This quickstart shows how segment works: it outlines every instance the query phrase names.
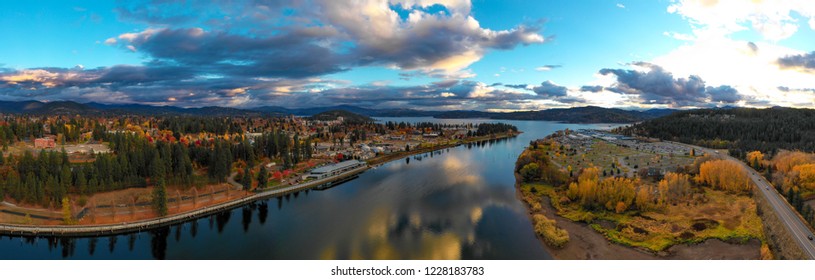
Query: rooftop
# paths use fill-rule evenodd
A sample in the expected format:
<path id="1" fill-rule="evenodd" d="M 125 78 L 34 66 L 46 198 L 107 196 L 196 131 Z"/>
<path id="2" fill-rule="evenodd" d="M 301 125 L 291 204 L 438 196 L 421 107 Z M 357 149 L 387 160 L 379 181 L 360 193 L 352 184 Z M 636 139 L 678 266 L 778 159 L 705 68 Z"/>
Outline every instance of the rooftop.
<path id="1" fill-rule="evenodd" d="M 338 163 L 317 168 L 312 170 L 311 173 L 316 174 L 323 173 L 327 173 L 332 171 L 336 169 L 339 169 L 355 165 L 361 164 L 361 162 L 357 160 L 347 160 L 349 161 L 345 161 Z"/>

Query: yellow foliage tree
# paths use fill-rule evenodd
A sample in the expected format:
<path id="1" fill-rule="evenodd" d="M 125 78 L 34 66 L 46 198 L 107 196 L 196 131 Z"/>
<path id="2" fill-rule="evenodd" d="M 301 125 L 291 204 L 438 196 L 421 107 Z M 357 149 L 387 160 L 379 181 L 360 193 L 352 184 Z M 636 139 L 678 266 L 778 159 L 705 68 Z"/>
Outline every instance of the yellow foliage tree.
<path id="1" fill-rule="evenodd" d="M 688 175 L 678 173 L 668 172 L 658 184 L 659 195 L 658 204 L 662 205 L 666 203 L 677 203 L 687 198 L 691 192 L 691 183 Z"/>
<path id="2" fill-rule="evenodd" d="M 70 204 L 70 201 L 68 197 L 64 197 L 61 201 L 62 207 L 63 220 L 65 224 L 73 224 L 74 222 L 73 216 L 72 213 L 72 208 Z"/>
<path id="3" fill-rule="evenodd" d="M 811 163 L 815 162 L 815 155 L 801 152 L 782 151 L 777 154 L 773 159 L 773 163 L 776 169 L 781 172 L 786 173 L 791 171 L 796 166 L 804 164 Z"/>
<path id="4" fill-rule="evenodd" d="M 573 201 L 577 201 L 584 207 L 590 209 L 604 208 L 609 211 L 622 212 L 626 210 L 633 205 L 637 194 L 638 179 L 632 179 L 616 177 L 611 177 L 600 180 L 599 171 L 598 167 L 590 167 L 582 170 L 578 178 L 578 182 L 570 184 L 566 195 Z"/>
<path id="5" fill-rule="evenodd" d="M 697 178 L 698 182 L 706 184 L 714 188 L 734 193 L 748 193 L 753 185 L 747 174 L 740 164 L 729 160 L 713 160 L 702 163 L 699 174 Z"/>
<path id="6" fill-rule="evenodd" d="M 794 177 L 794 181 L 797 186 L 804 189 L 815 190 L 815 164 L 811 163 L 808 164 L 804 164 L 793 167 L 791 172 Z"/>
<path id="7" fill-rule="evenodd" d="M 752 167 L 757 168 L 763 165 L 764 163 L 764 154 L 759 151 L 753 151 L 748 153 L 746 157 L 747 161 Z"/>

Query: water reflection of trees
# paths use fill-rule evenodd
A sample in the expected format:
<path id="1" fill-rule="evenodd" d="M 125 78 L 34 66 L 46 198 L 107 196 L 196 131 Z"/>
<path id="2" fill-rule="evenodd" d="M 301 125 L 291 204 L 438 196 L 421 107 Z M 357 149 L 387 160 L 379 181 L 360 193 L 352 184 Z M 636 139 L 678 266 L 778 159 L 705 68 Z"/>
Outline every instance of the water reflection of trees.
<path id="1" fill-rule="evenodd" d="M 168 236 L 170 231 L 170 226 L 162 227 L 150 231 L 151 239 L 151 250 L 152 256 L 156 259 L 162 260 L 166 259 L 167 241 Z"/>
<path id="2" fill-rule="evenodd" d="M 98 239 L 94 237 L 88 240 L 88 250 L 89 256 L 93 256 L 96 250 Z"/>
<path id="3" fill-rule="evenodd" d="M 113 253 L 116 245 L 118 236 L 114 235 L 108 237 L 108 249 L 110 253 Z"/>
<path id="4" fill-rule="evenodd" d="M 242 207 L 242 220 L 241 220 L 244 233 L 247 233 L 249 229 L 250 223 L 251 225 L 252 215 L 252 209 L 256 207 L 254 203 L 249 205 Z"/>
<path id="5" fill-rule="evenodd" d="M 258 218 L 261 225 L 265 224 L 266 220 L 268 216 L 268 205 L 267 201 L 262 201 L 264 202 L 261 202 L 258 208 L 259 209 L 258 214 Z"/>
<path id="6" fill-rule="evenodd" d="M 137 238 L 138 238 L 137 234 L 133 233 L 132 232 L 129 236 L 128 241 L 128 248 L 131 253 L 134 249 L 135 243 Z"/>
<path id="7" fill-rule="evenodd" d="M 215 215 L 215 219 L 218 233 L 222 233 L 224 228 L 229 221 L 231 217 L 232 211 L 225 211 L 218 213 Z"/>

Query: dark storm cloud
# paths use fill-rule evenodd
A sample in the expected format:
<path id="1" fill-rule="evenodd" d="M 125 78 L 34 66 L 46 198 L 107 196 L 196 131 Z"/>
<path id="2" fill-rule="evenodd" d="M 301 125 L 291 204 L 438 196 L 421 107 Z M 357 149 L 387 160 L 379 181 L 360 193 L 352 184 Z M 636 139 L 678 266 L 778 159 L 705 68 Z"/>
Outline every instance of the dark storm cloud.
<path id="1" fill-rule="evenodd" d="M 273 105 L 306 107 L 319 104 L 368 104 L 372 106 L 447 105 L 483 103 L 490 105 L 517 103 L 539 96 L 505 91 L 483 84 L 460 79 L 474 76 L 466 68 L 491 50 L 505 50 L 524 45 L 544 43 L 545 39 L 540 33 L 541 23 L 523 24 L 504 30 L 492 30 L 481 27 L 466 5 L 451 4 L 441 13 L 429 13 L 413 3 L 401 5 L 399 9 L 412 12 L 409 20 L 395 13 L 395 7 L 374 2 L 321 0 L 271 1 L 260 0 L 204 1 L 143 0 L 139 1 L 119 1 L 116 11 L 120 20 L 144 24 L 147 28 L 136 32 L 112 35 L 104 43 L 142 55 L 144 63 L 138 66 L 118 65 L 93 69 L 71 68 L 0 69 L 0 98 L 16 100 L 32 99 L 49 100 L 102 101 L 112 103 L 137 102 L 186 106 L 218 105 L 223 106 L 246 106 L 260 101 L 279 102 Z M 379 86 L 366 88 L 350 87 L 346 82 L 330 80 L 321 77 L 363 66 L 385 67 L 401 70 L 400 77 L 406 79 L 416 76 L 445 79 L 431 84 L 412 87 Z"/>
<path id="2" fill-rule="evenodd" d="M 743 98 L 736 89 L 728 85 L 724 85 L 717 87 L 709 87 L 711 86 L 706 87 L 706 91 L 709 95 L 711 101 L 715 102 L 726 103 L 730 104 L 735 103 L 739 101 Z"/>
<path id="3" fill-rule="evenodd" d="M 643 62 L 637 62 L 632 64 L 650 70 L 644 71 L 617 69 L 601 69 L 599 73 L 603 75 L 614 74 L 618 81 L 607 90 L 636 97 L 642 104 L 665 104 L 674 107 L 699 106 L 706 106 L 709 102 L 732 103 L 739 101 L 741 97 L 736 90 L 729 86 L 711 87 L 706 87 L 704 81 L 698 76 L 692 75 L 687 78 L 674 78 L 673 74 L 657 65 Z"/>
<path id="4" fill-rule="evenodd" d="M 596 93 L 601 92 L 605 89 L 604 88 L 603 86 L 591 86 L 585 85 L 580 88 L 580 91 L 585 92 L 589 92 Z"/>
<path id="5" fill-rule="evenodd" d="M 158 27 L 140 32 L 120 35 L 117 40 L 121 47 L 143 53 L 154 59 L 171 61 L 180 64 L 210 68 L 214 64 L 219 66 L 212 70 L 230 74 L 272 77 L 306 77 L 333 73 L 359 66 L 395 66 L 403 70 L 420 70 L 431 74 L 433 70 L 457 71 L 476 61 L 489 49 L 511 49 L 517 46 L 542 43 L 544 39 L 539 33 L 540 25 L 520 25 L 508 30 L 495 31 L 482 28 L 467 14 L 454 13 L 440 14 L 417 14 L 408 21 L 395 16 L 395 11 L 387 9 L 374 12 L 363 2 L 342 3 L 329 0 L 295 1 L 285 6 L 273 1 L 239 1 L 223 4 L 200 1 L 179 2 L 162 0 L 139 4 L 125 3 L 118 10 L 122 18 L 145 22 Z M 185 13 L 194 13 L 198 18 L 187 17 Z M 230 18 L 229 23 L 221 22 L 223 18 Z M 203 27 L 193 28 L 186 25 Z"/>
<path id="6" fill-rule="evenodd" d="M 550 81 L 543 81 L 540 86 L 536 86 L 532 88 L 533 92 L 541 96 L 550 97 L 562 97 L 567 95 L 567 88 L 563 86 L 557 85 Z"/>
<path id="7" fill-rule="evenodd" d="M 505 87 L 519 89 L 527 89 L 528 87 L 528 85 L 526 84 L 506 84 Z"/>
<path id="8" fill-rule="evenodd" d="M 809 72 L 815 72 L 815 51 L 807 54 L 796 55 L 786 56 L 778 59 L 777 64 L 782 68 L 788 68 L 801 70 Z"/>

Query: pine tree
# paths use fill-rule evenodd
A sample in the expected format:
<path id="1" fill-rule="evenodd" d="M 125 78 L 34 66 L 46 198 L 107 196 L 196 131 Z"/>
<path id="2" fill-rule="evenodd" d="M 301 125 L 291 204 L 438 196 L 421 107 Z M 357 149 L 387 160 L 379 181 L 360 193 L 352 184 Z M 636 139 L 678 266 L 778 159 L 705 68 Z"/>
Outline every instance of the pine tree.
<path id="1" fill-rule="evenodd" d="M 241 184 L 245 187 L 243 188 L 247 190 L 251 189 L 252 185 L 252 182 L 251 169 L 247 166 L 244 171 L 243 178 L 242 176 Z"/>
<path id="2" fill-rule="evenodd" d="M 167 199 L 167 192 L 165 182 L 163 178 L 159 178 L 157 183 L 153 190 L 153 207 L 156 212 L 159 216 L 165 216 L 168 214 Z"/>
<path id="3" fill-rule="evenodd" d="M 264 167 L 261 167 L 259 171 L 258 178 L 258 187 L 261 188 L 265 188 L 267 185 L 269 177 L 269 175 L 267 171 Z"/>

